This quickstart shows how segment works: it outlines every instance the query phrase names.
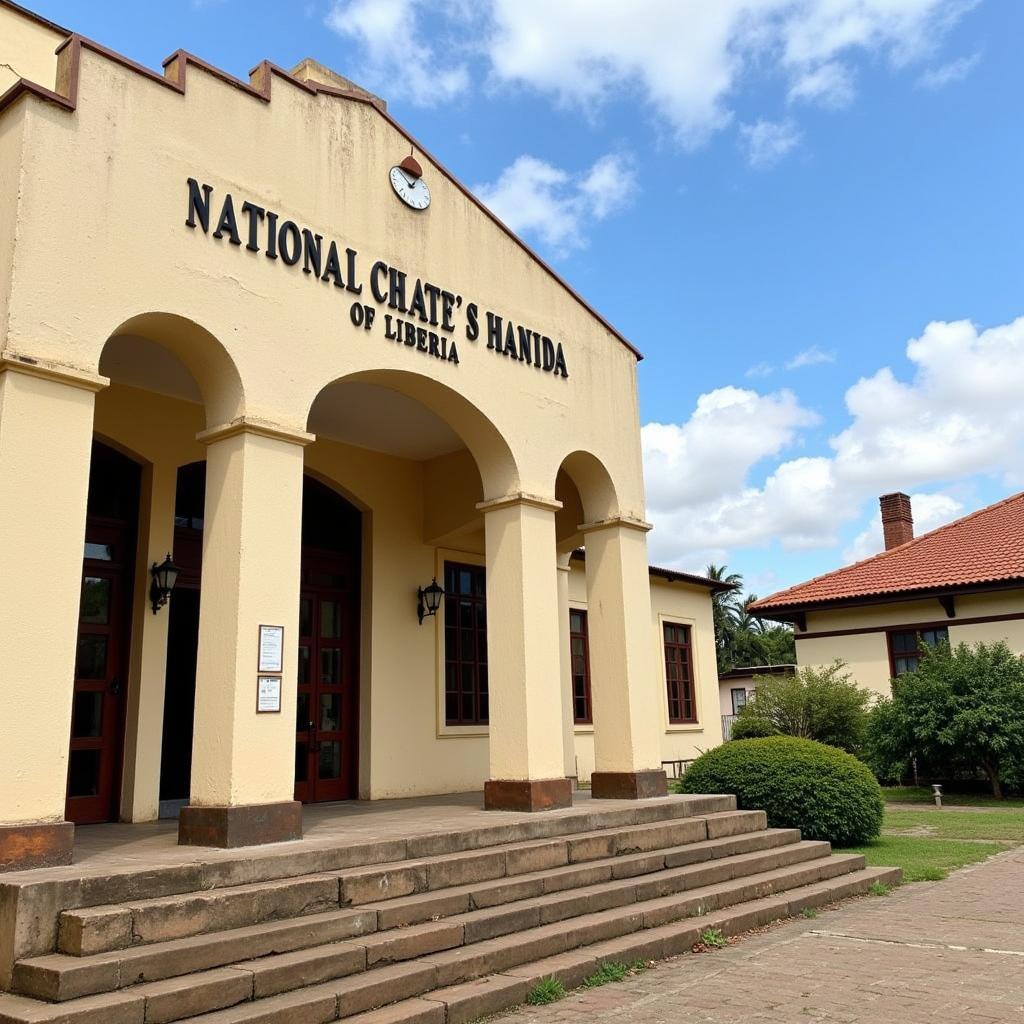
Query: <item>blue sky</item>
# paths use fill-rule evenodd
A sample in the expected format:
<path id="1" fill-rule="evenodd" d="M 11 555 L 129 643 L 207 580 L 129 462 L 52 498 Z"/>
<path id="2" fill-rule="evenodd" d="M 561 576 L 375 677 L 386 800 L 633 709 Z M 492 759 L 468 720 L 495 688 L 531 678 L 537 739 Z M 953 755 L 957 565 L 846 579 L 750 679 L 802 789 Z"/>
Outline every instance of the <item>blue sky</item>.
<path id="1" fill-rule="evenodd" d="M 1024 295 L 1023 6 L 1015 0 L 564 0 L 317 0 L 307 3 L 230 0 L 82 3 L 38 0 L 35 10 L 153 67 L 180 46 L 241 77 L 263 57 L 287 67 L 310 55 L 386 97 L 393 114 L 462 180 L 471 186 L 647 355 L 639 375 L 654 561 L 694 569 L 725 560 L 761 595 L 878 550 L 877 495 L 898 488 L 913 494 L 919 527 L 933 527 L 1024 486 Z"/>

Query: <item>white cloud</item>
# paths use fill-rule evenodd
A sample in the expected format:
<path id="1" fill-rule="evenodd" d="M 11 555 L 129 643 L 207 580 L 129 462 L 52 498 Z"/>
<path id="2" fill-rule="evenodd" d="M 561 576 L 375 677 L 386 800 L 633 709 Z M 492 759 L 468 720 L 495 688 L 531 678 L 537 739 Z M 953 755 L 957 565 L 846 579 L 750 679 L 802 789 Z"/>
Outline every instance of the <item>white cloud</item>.
<path id="1" fill-rule="evenodd" d="M 938 90 L 952 83 L 965 79 L 977 64 L 980 58 L 980 53 L 976 53 L 968 57 L 962 57 L 937 67 L 925 70 L 917 79 L 917 83 L 920 87 L 931 90 Z"/>
<path id="2" fill-rule="evenodd" d="M 932 53 L 946 30 L 975 0 L 650 0 L 637 4 L 582 0 L 491 0 L 491 23 L 485 45 L 494 80 L 532 87 L 565 104 L 593 112 L 611 97 L 636 96 L 666 124 L 682 146 L 698 146 L 732 120 L 730 100 L 745 76 L 764 69 L 787 80 L 792 98 L 834 106 L 850 102 L 853 96 L 852 61 L 862 56 L 881 57 L 898 68 Z"/>
<path id="3" fill-rule="evenodd" d="M 437 32 L 427 32 L 419 16 L 420 7 L 428 7 L 423 0 L 333 0 L 325 19 L 327 27 L 342 37 L 356 40 L 364 49 L 366 65 L 354 70 L 351 76 L 359 82 L 380 91 L 386 100 L 402 99 L 419 106 L 430 106 L 453 99 L 468 88 L 470 81 L 469 71 L 464 59 L 451 60 L 452 47 L 446 45 L 440 58 L 426 39 L 437 39 Z M 410 40 L 415 40 L 415 54 L 409 53 Z"/>
<path id="4" fill-rule="evenodd" d="M 707 550 L 725 551 L 779 542 L 785 550 L 837 546 L 842 533 L 870 501 L 873 515 L 877 496 L 888 491 L 941 486 L 982 474 L 1000 474 L 1008 490 L 1024 480 L 1024 322 L 1024 318 L 981 331 L 968 321 L 933 322 L 905 347 L 913 375 L 903 381 L 887 366 L 853 384 L 845 394 L 850 423 L 829 440 L 829 454 L 796 457 L 777 464 L 759 486 L 750 480 L 756 463 L 802 441 L 799 428 L 807 424 L 791 421 L 781 437 L 777 421 L 763 412 L 771 397 L 727 388 L 701 397 L 694 412 L 681 424 L 647 424 L 643 429 L 650 517 L 656 526 L 651 544 L 654 561 L 695 569 Z M 704 402 L 730 390 L 746 396 L 735 417 L 723 417 L 725 459 L 720 467 L 717 431 L 705 429 Z M 742 456 L 729 458 L 729 443 L 742 431 L 751 436 Z M 924 498 L 923 514 L 947 514 L 934 499 Z M 688 444 L 677 442 L 671 459 L 663 452 L 672 437 L 697 440 Z M 693 473 L 708 473 L 709 481 L 693 481 Z M 853 542 L 862 551 L 867 539 Z"/>
<path id="5" fill-rule="evenodd" d="M 618 154 L 608 154 L 598 159 L 584 174 L 574 174 L 529 155 L 522 155 L 503 171 L 494 183 L 476 185 L 473 190 L 514 232 L 535 235 L 561 255 L 586 244 L 584 228 L 588 221 L 603 219 L 629 203 L 636 189 L 636 175 L 631 162 Z"/>
<path id="6" fill-rule="evenodd" d="M 961 502 L 944 493 L 915 493 L 910 495 L 915 535 L 920 536 L 929 531 L 954 520 L 963 514 L 965 508 Z M 885 548 L 880 513 L 876 507 L 869 526 L 855 536 L 851 544 L 843 552 L 843 563 L 850 563 L 864 559 L 878 553 Z"/>
<path id="7" fill-rule="evenodd" d="M 739 127 L 741 145 L 751 166 L 757 168 L 767 168 L 775 165 L 791 150 L 797 145 L 800 139 L 800 134 L 794 122 L 790 120 L 778 122 L 763 119 L 751 124 L 744 124 Z"/>
<path id="8" fill-rule="evenodd" d="M 666 509 L 682 504 L 690 506 L 742 488 L 749 470 L 763 459 L 778 454 L 795 440 L 797 429 L 817 423 L 817 415 L 802 407 L 790 391 L 782 391 L 768 395 L 730 386 L 699 396 L 694 412 L 685 424 L 650 423 L 644 426 L 642 436 L 649 505 L 655 509 Z"/>
<path id="9" fill-rule="evenodd" d="M 834 363 L 836 359 L 836 351 L 824 351 L 815 344 L 809 348 L 800 352 L 786 363 L 786 369 L 791 370 L 818 365 Z"/>
<path id="10" fill-rule="evenodd" d="M 855 91 L 851 69 L 838 61 L 831 61 L 808 70 L 793 81 L 788 94 L 790 100 L 812 103 L 829 108 L 838 109 L 849 105 L 854 99 Z"/>
<path id="11" fill-rule="evenodd" d="M 772 375 L 775 371 L 775 366 L 769 363 L 762 361 L 751 366 L 746 370 L 744 376 L 750 379 L 757 378 L 764 378 Z"/>

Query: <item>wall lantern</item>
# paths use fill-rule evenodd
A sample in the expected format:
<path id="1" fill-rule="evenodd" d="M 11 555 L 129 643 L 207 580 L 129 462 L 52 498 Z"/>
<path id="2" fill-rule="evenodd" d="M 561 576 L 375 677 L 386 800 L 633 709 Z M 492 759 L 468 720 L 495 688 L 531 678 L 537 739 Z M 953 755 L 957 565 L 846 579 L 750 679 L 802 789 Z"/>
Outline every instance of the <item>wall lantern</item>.
<path id="1" fill-rule="evenodd" d="M 421 625 L 425 617 L 436 615 L 441 601 L 445 594 L 444 590 L 437 582 L 435 577 L 427 588 L 418 587 L 418 603 L 417 614 Z"/>
<path id="2" fill-rule="evenodd" d="M 180 570 L 172 561 L 170 553 L 168 553 L 164 561 L 158 565 L 154 562 L 150 570 L 152 579 L 149 593 L 154 615 L 167 602 L 176 583 Z"/>

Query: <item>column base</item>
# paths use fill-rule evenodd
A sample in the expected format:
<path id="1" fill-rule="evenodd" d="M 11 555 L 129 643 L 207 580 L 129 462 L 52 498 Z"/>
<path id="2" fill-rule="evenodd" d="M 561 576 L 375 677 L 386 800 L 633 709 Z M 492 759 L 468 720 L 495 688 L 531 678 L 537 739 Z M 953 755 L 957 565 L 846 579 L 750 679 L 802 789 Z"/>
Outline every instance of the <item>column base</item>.
<path id="1" fill-rule="evenodd" d="M 178 828 L 178 844 L 183 845 L 228 848 L 259 845 L 302 839 L 302 805 L 294 800 L 269 804 L 226 806 L 186 806 L 181 809 Z"/>
<path id="2" fill-rule="evenodd" d="M 550 810 L 572 806 L 572 783 L 567 777 L 542 780 L 487 780 L 484 789 L 484 803 L 487 810 L 525 811 L 529 812 Z"/>
<path id="3" fill-rule="evenodd" d="M 662 770 L 646 770 L 634 772 L 594 772 L 591 777 L 591 794 L 593 798 L 608 799 L 643 799 L 666 796 L 668 793 L 666 772 Z"/>
<path id="4" fill-rule="evenodd" d="M 57 822 L 0 826 L 0 872 L 66 865 L 72 862 L 74 824 L 67 821 Z"/>

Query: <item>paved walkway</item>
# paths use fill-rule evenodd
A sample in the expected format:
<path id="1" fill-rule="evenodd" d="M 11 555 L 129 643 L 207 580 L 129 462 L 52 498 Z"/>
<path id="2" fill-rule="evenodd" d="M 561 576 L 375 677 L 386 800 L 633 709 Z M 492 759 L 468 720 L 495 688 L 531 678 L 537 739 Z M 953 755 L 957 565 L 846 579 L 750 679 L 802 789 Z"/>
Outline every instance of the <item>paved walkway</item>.
<path id="1" fill-rule="evenodd" d="M 849 1024 L 991 1024 L 1024 1021 L 1024 847 L 957 872 L 944 882 L 911 884 L 885 897 L 863 897 L 811 920 L 798 919 L 745 938 L 724 950 L 675 958 L 621 983 L 576 994 L 549 1006 L 522 1010 L 503 1024 L 729 1024 L 752 1021 L 792 1024 L 821 1021 Z"/>

